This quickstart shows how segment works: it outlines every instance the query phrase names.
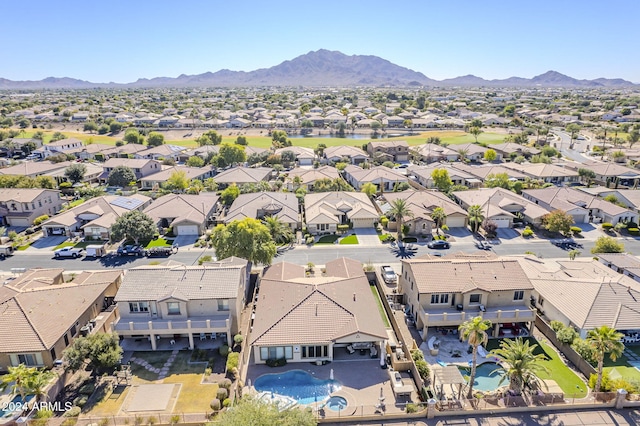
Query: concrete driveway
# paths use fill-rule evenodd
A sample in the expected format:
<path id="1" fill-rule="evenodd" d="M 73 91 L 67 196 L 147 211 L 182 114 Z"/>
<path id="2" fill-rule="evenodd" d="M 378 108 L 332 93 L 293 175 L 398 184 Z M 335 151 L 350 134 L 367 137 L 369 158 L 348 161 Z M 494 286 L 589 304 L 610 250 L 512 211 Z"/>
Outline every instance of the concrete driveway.
<path id="1" fill-rule="evenodd" d="M 195 242 L 196 242 L 199 237 L 195 235 L 182 235 L 184 236 L 179 236 L 175 237 L 173 244 L 178 246 L 180 248 L 191 248 Z"/>
<path id="2" fill-rule="evenodd" d="M 355 233 L 361 246 L 378 246 L 382 245 L 382 244 L 375 229 L 371 228 L 355 228 L 352 230 L 354 234 Z"/>
<path id="3" fill-rule="evenodd" d="M 32 251 L 38 250 L 43 251 L 51 251 L 55 247 L 60 244 L 68 240 L 68 237 L 64 236 L 50 236 L 48 237 L 42 237 L 33 242 L 27 250 Z"/>

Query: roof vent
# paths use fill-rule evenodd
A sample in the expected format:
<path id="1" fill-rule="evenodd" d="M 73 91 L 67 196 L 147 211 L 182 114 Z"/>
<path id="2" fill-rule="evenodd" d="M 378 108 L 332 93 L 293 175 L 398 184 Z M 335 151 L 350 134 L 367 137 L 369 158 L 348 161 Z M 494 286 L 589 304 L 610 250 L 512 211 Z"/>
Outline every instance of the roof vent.
<path id="1" fill-rule="evenodd" d="M 353 300 L 356 301 L 356 294 L 354 291 L 353 296 Z"/>

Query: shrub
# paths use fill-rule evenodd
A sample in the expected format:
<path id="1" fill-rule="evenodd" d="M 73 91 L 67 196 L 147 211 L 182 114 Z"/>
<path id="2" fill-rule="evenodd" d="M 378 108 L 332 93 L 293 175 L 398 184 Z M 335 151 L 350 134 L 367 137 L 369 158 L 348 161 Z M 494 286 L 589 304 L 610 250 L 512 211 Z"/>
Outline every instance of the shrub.
<path id="1" fill-rule="evenodd" d="M 524 237 L 529 237 L 533 235 L 533 231 L 528 227 L 527 227 L 523 230 L 522 235 Z"/>
<path id="2" fill-rule="evenodd" d="M 556 320 L 552 320 L 550 323 L 550 328 L 551 326 L 552 330 L 556 332 L 556 333 L 563 328 L 564 328 L 564 324 L 561 322 Z"/>
<path id="3" fill-rule="evenodd" d="M 337 230 L 340 232 L 345 232 L 349 230 L 349 225 L 347 224 L 343 225 L 337 225 Z"/>
<path id="4" fill-rule="evenodd" d="M 240 344 L 244 341 L 244 336 L 240 334 L 236 334 L 234 337 L 234 343 L 239 345 Z"/>
<path id="5" fill-rule="evenodd" d="M 380 224 L 385 228 L 386 228 L 389 222 L 389 220 L 386 216 L 382 216 L 380 219 Z"/>
<path id="6" fill-rule="evenodd" d="M 630 221 L 631 222 L 626 222 L 627 229 L 628 228 L 638 228 L 638 224 L 634 222 Z"/>
<path id="7" fill-rule="evenodd" d="M 157 422 L 157 418 L 152 416 L 147 419 L 147 424 L 152 425 L 156 424 Z"/>
<path id="8" fill-rule="evenodd" d="M 415 350 L 411 351 L 412 358 L 414 361 L 423 360 L 424 360 L 424 356 L 421 350 Z"/>
<path id="9" fill-rule="evenodd" d="M 179 423 L 181 419 L 179 415 L 172 415 L 170 419 L 170 423 L 171 425 L 175 425 Z"/>
<path id="10" fill-rule="evenodd" d="M 568 326 L 564 327 L 555 333 L 558 340 L 566 344 L 572 344 L 574 340 L 578 337 L 578 334 L 573 327 Z"/>
<path id="11" fill-rule="evenodd" d="M 227 358 L 226 367 L 227 371 L 229 371 L 233 369 L 238 367 L 239 359 L 239 353 L 235 352 L 232 352 L 228 354 Z"/>
<path id="12" fill-rule="evenodd" d="M 217 399 L 222 401 L 228 397 L 228 390 L 224 388 L 220 388 L 217 390 L 216 399 Z"/>
<path id="13" fill-rule="evenodd" d="M 632 235 L 639 235 L 640 233 L 640 229 L 636 228 L 627 228 L 627 231 Z"/>
<path id="14" fill-rule="evenodd" d="M 53 417 L 54 414 L 52 410 L 48 409 L 39 409 L 35 415 L 36 420 L 37 419 L 48 419 L 52 417 Z"/>
<path id="15" fill-rule="evenodd" d="M 266 364 L 270 367 L 278 367 L 286 365 L 286 363 L 287 363 L 285 358 L 276 358 L 278 359 L 272 358 L 274 359 L 268 359 L 266 362 Z"/>
<path id="16" fill-rule="evenodd" d="M 231 399 L 229 398 L 225 398 L 222 403 L 225 408 L 230 406 L 231 404 Z"/>
<path id="17" fill-rule="evenodd" d="M 308 245 L 315 243 L 313 242 L 315 241 L 313 236 L 310 236 L 306 238 L 305 243 Z"/>
<path id="18" fill-rule="evenodd" d="M 81 412 L 81 408 L 77 406 L 73 406 L 68 410 L 64 412 L 63 417 L 77 417 L 79 416 Z"/>
<path id="19" fill-rule="evenodd" d="M 69 182 L 66 181 L 59 184 L 59 189 L 67 189 L 72 187 L 72 184 Z"/>
<path id="20" fill-rule="evenodd" d="M 36 232 L 34 228 L 33 227 L 29 227 L 25 229 L 25 234 L 27 235 L 31 235 L 35 233 Z"/>
<path id="21" fill-rule="evenodd" d="M 608 231 L 612 229 L 613 227 L 614 226 L 610 223 L 607 222 L 603 223 L 602 224 L 602 229 Z"/>
<path id="22" fill-rule="evenodd" d="M 83 408 L 85 406 L 88 400 L 88 397 L 83 395 L 81 395 L 73 400 L 73 405 Z"/>
<path id="23" fill-rule="evenodd" d="M 219 399 L 215 398 L 217 399 L 213 399 L 210 404 L 210 408 L 214 411 L 219 411 L 221 407 L 221 403 Z"/>
<path id="24" fill-rule="evenodd" d="M 416 404 L 412 403 L 407 403 L 406 406 L 406 413 L 408 414 L 415 413 L 418 411 L 418 407 Z"/>
<path id="25" fill-rule="evenodd" d="M 425 382 L 425 383 L 429 383 L 430 381 L 430 370 L 428 365 L 426 361 L 422 359 L 423 360 L 419 360 L 415 361 L 416 367 L 420 376 Z"/>
<path id="26" fill-rule="evenodd" d="M 79 394 L 80 393 L 84 395 L 90 395 L 95 391 L 96 387 L 94 383 L 90 382 L 87 382 L 89 383 L 85 383 L 79 390 Z"/>
<path id="27" fill-rule="evenodd" d="M 616 390 L 620 389 L 624 389 L 630 394 L 637 393 L 638 387 L 638 383 L 631 379 L 631 381 L 624 377 L 620 377 L 611 381 L 611 388 Z"/>
<path id="28" fill-rule="evenodd" d="M 201 256 L 198 260 L 198 264 L 200 265 L 203 265 L 203 263 L 212 261 L 212 256 L 210 255 L 203 255 L 205 256 Z"/>
<path id="29" fill-rule="evenodd" d="M 612 390 L 611 383 L 608 372 L 604 371 L 602 376 L 602 380 L 600 390 L 602 392 L 608 392 Z M 593 390 L 597 381 L 597 374 L 591 374 L 588 383 L 589 388 Z"/>
<path id="30" fill-rule="evenodd" d="M 230 389 L 232 383 L 230 380 L 225 378 L 226 379 L 224 379 L 217 383 L 219 387 L 224 388 L 228 390 Z"/>
<path id="31" fill-rule="evenodd" d="M 206 367 L 204 373 L 206 376 L 210 376 L 212 373 L 212 368 Z"/>
<path id="32" fill-rule="evenodd" d="M 593 348 L 586 340 L 578 338 L 574 340 L 573 344 L 571 345 L 572 349 L 576 351 L 583 359 L 592 365 L 595 365 L 597 361 L 595 355 Z"/>
<path id="33" fill-rule="evenodd" d="M 34 219 L 33 224 L 33 225 L 38 226 L 43 222 L 49 219 L 49 216 L 45 214 L 46 215 L 42 215 Z"/>
<path id="34" fill-rule="evenodd" d="M 222 345 L 219 349 L 219 354 L 224 357 L 226 357 L 229 353 L 230 351 L 229 346 L 225 344 L 226 345 Z"/>
<path id="35" fill-rule="evenodd" d="M 581 234 L 582 230 L 580 227 L 575 226 L 571 226 L 570 229 L 573 234 Z"/>

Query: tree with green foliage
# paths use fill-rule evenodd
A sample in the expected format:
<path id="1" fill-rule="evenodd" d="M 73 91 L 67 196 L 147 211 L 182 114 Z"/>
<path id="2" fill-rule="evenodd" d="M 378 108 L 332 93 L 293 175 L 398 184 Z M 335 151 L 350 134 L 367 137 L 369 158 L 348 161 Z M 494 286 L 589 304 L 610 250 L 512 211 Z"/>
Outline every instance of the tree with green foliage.
<path id="1" fill-rule="evenodd" d="M 216 254 L 220 259 L 235 256 L 246 259 L 255 264 L 270 265 L 276 254 L 276 246 L 270 233 L 269 228 L 258 220 L 253 218 L 246 218 L 242 220 L 235 220 L 226 225 L 219 225 L 214 228 L 211 238 Z"/>
<path id="2" fill-rule="evenodd" d="M 209 192 L 216 192 L 218 188 L 218 184 L 217 183 L 213 177 L 204 180 L 203 185 L 204 183 L 204 189 Z"/>
<path id="3" fill-rule="evenodd" d="M 484 220 L 485 219 L 483 211 L 481 205 L 472 205 L 467 209 L 468 217 L 469 221 L 472 227 L 474 233 L 478 231 L 478 229 Z"/>
<path id="4" fill-rule="evenodd" d="M 249 145 L 248 144 L 247 138 L 244 136 L 238 136 L 236 139 L 235 144 L 245 146 Z"/>
<path id="5" fill-rule="evenodd" d="M 119 343 L 119 338 L 117 333 L 103 333 L 99 332 L 85 337 L 80 337 L 74 340 L 72 344 L 63 353 L 64 358 L 68 369 L 74 372 L 82 368 L 88 358 L 91 367 L 97 369 L 94 373 L 98 373 L 103 370 L 117 366 L 121 361 L 123 350 Z"/>
<path id="6" fill-rule="evenodd" d="M 370 182 L 367 182 L 361 186 L 361 192 L 365 193 L 369 198 L 372 198 L 377 192 L 377 186 Z"/>
<path id="7" fill-rule="evenodd" d="M 624 244 L 618 241 L 614 238 L 606 236 L 601 236 L 596 239 L 594 247 L 590 250 L 592 254 L 605 253 L 624 253 Z"/>
<path id="8" fill-rule="evenodd" d="M 488 188 L 495 188 L 497 187 L 505 189 L 511 189 L 511 182 L 509 177 L 507 173 L 499 173 L 495 174 L 491 173 L 486 176 L 484 184 Z"/>
<path id="9" fill-rule="evenodd" d="M 221 192 L 220 198 L 224 205 L 230 206 L 240 194 L 240 190 L 235 183 L 230 185 Z"/>
<path id="10" fill-rule="evenodd" d="M 492 162 L 496 160 L 497 159 L 497 155 L 496 151 L 492 149 L 488 149 L 484 154 L 484 160 L 490 162 Z"/>
<path id="11" fill-rule="evenodd" d="M 163 145 L 165 143 L 164 139 L 164 135 L 158 132 L 150 132 L 147 138 L 147 145 L 150 147 L 155 147 Z"/>
<path id="12" fill-rule="evenodd" d="M 189 178 L 184 170 L 174 170 L 169 177 L 162 185 L 166 189 L 170 191 L 177 191 L 182 192 L 189 187 Z"/>
<path id="13" fill-rule="evenodd" d="M 461 339 L 467 341 L 472 347 L 472 360 L 471 369 L 469 377 L 469 382 L 467 398 L 469 399 L 473 398 L 473 384 L 474 386 L 476 372 L 478 347 L 488 342 L 488 335 L 486 331 L 490 329 L 492 325 L 491 321 L 483 319 L 481 316 L 477 316 L 470 319 L 461 324 L 458 328 Z"/>
<path id="14" fill-rule="evenodd" d="M 228 143 L 223 143 L 220 147 L 219 154 L 227 165 L 232 165 L 246 162 L 246 155 L 244 146 L 240 145 L 236 145 Z"/>
<path id="15" fill-rule="evenodd" d="M 50 142 L 55 142 L 61 140 L 67 139 L 67 136 L 62 133 L 58 131 L 53 133 L 52 137 Z"/>
<path id="16" fill-rule="evenodd" d="M 441 227 L 446 223 L 446 218 L 447 216 L 445 210 L 441 207 L 437 207 L 431 212 L 430 216 L 435 223 L 437 232 L 439 235 Z"/>
<path id="17" fill-rule="evenodd" d="M 318 423 L 312 411 L 302 408 L 295 407 L 291 409 L 280 411 L 276 405 L 249 397 L 243 397 L 232 409 L 220 413 L 216 419 L 215 426 L 245 426 L 249 425 L 272 426 L 316 426 Z"/>
<path id="18" fill-rule="evenodd" d="M 74 163 L 66 168 L 64 172 L 65 177 L 66 177 L 74 184 L 83 181 L 86 173 L 87 169 L 86 165 L 81 163 Z"/>
<path id="19" fill-rule="evenodd" d="M 571 226 L 573 226 L 575 222 L 572 216 L 566 212 L 562 210 L 554 210 L 544 216 L 542 220 L 544 224 L 546 229 L 550 232 L 558 232 L 568 237 L 571 233 Z"/>
<path id="20" fill-rule="evenodd" d="M 595 392 L 600 392 L 602 381 L 605 355 L 608 354 L 610 359 L 615 362 L 622 354 L 624 350 L 624 345 L 622 342 L 624 335 L 606 324 L 597 328 L 587 331 L 586 342 L 593 348 L 595 357 L 597 361 L 597 380 L 594 389 Z"/>
<path id="21" fill-rule="evenodd" d="M 272 142 L 272 146 L 276 149 L 285 147 L 292 146 L 292 142 L 288 138 L 286 131 L 282 130 L 274 130 L 271 132 Z"/>
<path id="22" fill-rule="evenodd" d="M 581 126 L 575 123 L 570 123 L 565 127 L 566 132 L 570 134 L 570 146 L 573 142 L 573 141 L 578 135 L 581 129 Z"/>
<path id="23" fill-rule="evenodd" d="M 53 372 L 35 367 L 29 367 L 24 364 L 20 364 L 16 366 L 8 366 L 8 373 L 0 377 L 0 393 L 8 389 L 11 395 L 20 395 L 22 402 L 28 396 L 35 395 L 37 401 L 44 394 L 43 390 L 46 386 L 55 376 Z"/>
<path id="24" fill-rule="evenodd" d="M 509 104 L 504 107 L 502 113 L 505 116 L 510 117 L 514 116 L 515 112 L 515 105 Z"/>
<path id="25" fill-rule="evenodd" d="M 122 130 L 123 126 L 123 124 L 119 122 L 115 121 L 114 121 L 109 124 L 109 129 L 110 133 L 114 134 L 119 132 Z"/>
<path id="26" fill-rule="evenodd" d="M 200 146 L 211 145 L 218 145 L 222 143 L 222 136 L 218 134 L 215 130 L 211 130 L 206 132 L 202 135 L 196 139 L 196 143 Z"/>
<path id="27" fill-rule="evenodd" d="M 205 163 L 204 159 L 196 155 L 195 155 L 188 158 L 185 164 L 189 167 L 203 167 Z"/>
<path id="28" fill-rule="evenodd" d="M 100 125 L 98 129 L 98 134 L 100 135 L 104 135 L 108 133 L 109 133 L 110 129 L 109 125 L 108 125 L 104 123 Z"/>
<path id="29" fill-rule="evenodd" d="M 392 217 L 396 219 L 397 233 L 397 238 L 398 242 L 402 241 L 403 227 L 403 223 L 405 218 L 413 218 L 414 215 L 410 208 L 404 199 L 398 198 L 390 203 L 391 208 L 388 210 L 387 215 Z"/>
<path id="30" fill-rule="evenodd" d="M 132 210 L 125 213 L 117 219 L 111 228 L 111 241 L 119 241 L 125 238 L 131 238 L 137 246 L 141 240 L 151 240 L 157 230 L 157 225 L 149 215 L 138 210 Z"/>
<path id="31" fill-rule="evenodd" d="M 450 177 L 447 169 L 442 168 L 440 169 L 434 169 L 431 174 L 431 177 L 433 181 L 433 185 L 440 191 L 447 194 L 450 190 L 453 183 Z"/>
<path id="32" fill-rule="evenodd" d="M 267 227 L 274 241 L 278 244 L 286 244 L 291 242 L 294 238 L 294 234 L 290 226 L 282 221 L 281 219 L 276 216 L 268 216 L 263 219 L 263 224 Z"/>
<path id="33" fill-rule="evenodd" d="M 107 181 L 110 186 L 126 187 L 137 180 L 135 173 L 132 169 L 126 166 L 121 165 L 113 168 L 109 174 Z"/>
<path id="34" fill-rule="evenodd" d="M 596 179 L 596 174 L 593 170 L 585 168 L 579 168 L 578 171 L 579 177 L 586 183 L 587 187 L 590 187 L 591 183 Z"/>
<path id="35" fill-rule="evenodd" d="M 481 128 L 473 126 L 475 127 L 469 127 L 469 133 L 473 135 L 475 139 L 475 143 L 478 143 L 478 136 L 483 132 Z"/>
<path id="36" fill-rule="evenodd" d="M 198 194 L 204 190 L 204 182 L 199 179 L 191 179 L 189 183 L 189 185 L 186 192 L 189 194 Z"/>
<path id="37" fill-rule="evenodd" d="M 133 128 L 130 128 L 125 131 L 125 134 L 123 140 L 128 144 L 143 144 L 144 142 L 144 137 L 137 129 Z"/>
<path id="38" fill-rule="evenodd" d="M 39 188 L 48 189 L 52 189 L 56 188 L 57 185 L 55 179 L 51 176 L 41 175 L 43 176 L 37 176 L 35 179 L 35 186 Z"/>
<path id="39" fill-rule="evenodd" d="M 503 373 L 501 383 L 508 379 L 509 381 L 509 389 L 516 395 L 521 395 L 524 389 L 539 389 L 541 384 L 539 377 L 542 373 L 549 374 L 548 369 L 542 364 L 546 359 L 545 353 L 537 353 L 538 344 L 531 345 L 529 341 L 519 337 L 515 339 L 505 339 L 500 342 L 500 347 L 489 352 L 500 360 L 498 371 Z"/>
<path id="40" fill-rule="evenodd" d="M 84 127 L 83 125 L 83 130 L 86 132 L 94 133 L 94 132 L 98 131 L 98 127 L 96 123 L 92 121 L 88 121 L 90 122 L 85 122 Z"/>

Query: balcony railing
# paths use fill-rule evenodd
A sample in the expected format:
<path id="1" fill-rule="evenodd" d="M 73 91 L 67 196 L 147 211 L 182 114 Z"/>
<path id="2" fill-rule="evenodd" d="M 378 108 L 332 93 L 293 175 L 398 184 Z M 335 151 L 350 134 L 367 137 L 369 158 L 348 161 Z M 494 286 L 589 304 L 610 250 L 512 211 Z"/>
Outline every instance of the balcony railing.
<path id="1" fill-rule="evenodd" d="M 486 308 L 485 312 L 475 310 L 471 311 L 438 310 L 427 312 L 421 307 L 419 314 L 422 321 L 425 326 L 453 326 L 458 325 L 476 316 L 480 316 L 495 323 L 526 322 L 535 320 L 535 311 L 526 305 L 522 305 L 517 307 L 504 307 Z"/>
<path id="2" fill-rule="evenodd" d="M 124 335 L 145 334 L 152 330 L 155 332 L 180 333 L 189 333 L 228 332 L 230 325 L 230 319 L 228 316 L 224 317 L 221 316 L 216 318 L 202 318 L 183 320 L 175 320 L 155 319 L 149 320 L 147 316 L 144 319 L 120 318 L 120 320 L 112 325 L 112 329 Z"/>

